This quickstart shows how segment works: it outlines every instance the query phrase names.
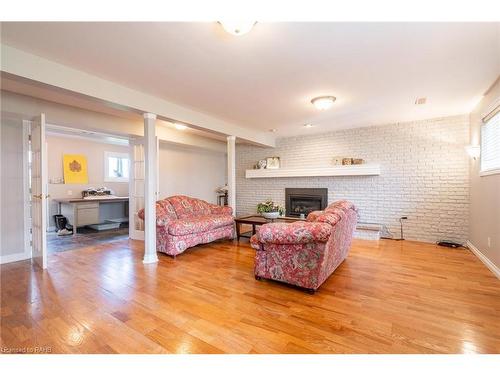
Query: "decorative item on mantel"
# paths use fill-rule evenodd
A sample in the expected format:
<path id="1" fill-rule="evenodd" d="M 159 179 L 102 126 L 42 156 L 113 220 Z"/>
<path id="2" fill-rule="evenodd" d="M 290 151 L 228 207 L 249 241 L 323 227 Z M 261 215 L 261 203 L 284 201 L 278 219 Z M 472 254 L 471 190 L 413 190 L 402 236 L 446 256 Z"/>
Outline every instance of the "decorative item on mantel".
<path id="1" fill-rule="evenodd" d="M 334 157 L 332 161 L 333 163 L 333 165 L 342 165 L 342 163 L 343 157 Z"/>
<path id="2" fill-rule="evenodd" d="M 254 169 L 265 169 L 267 164 L 267 161 L 264 159 L 261 160 L 260 159 L 254 167 Z"/>
<path id="3" fill-rule="evenodd" d="M 266 158 L 267 165 L 266 166 L 267 169 L 279 169 L 280 167 L 280 157 L 274 156 L 272 157 L 270 157 Z"/>
<path id="4" fill-rule="evenodd" d="M 260 160 L 254 165 L 254 169 L 279 169 L 280 167 L 280 157 L 274 156 L 272 157 L 268 157 L 265 159 Z"/>
<path id="5" fill-rule="evenodd" d="M 363 164 L 366 162 L 362 159 L 358 158 L 335 157 L 334 157 L 332 161 L 333 165 L 358 165 Z"/>
<path id="6" fill-rule="evenodd" d="M 283 207 L 276 204 L 271 200 L 267 200 L 269 201 L 259 203 L 257 206 L 257 212 L 267 219 L 275 219 L 284 214 L 284 209 Z"/>

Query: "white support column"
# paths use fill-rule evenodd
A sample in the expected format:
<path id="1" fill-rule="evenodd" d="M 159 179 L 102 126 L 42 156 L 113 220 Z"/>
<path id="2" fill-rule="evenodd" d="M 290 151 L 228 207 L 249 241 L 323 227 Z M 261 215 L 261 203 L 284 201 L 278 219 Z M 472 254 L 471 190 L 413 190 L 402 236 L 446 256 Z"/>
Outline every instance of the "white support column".
<path id="1" fill-rule="evenodd" d="M 145 218 L 145 249 L 143 263 L 154 263 L 158 261 L 156 250 L 156 210 L 157 168 L 157 161 L 156 124 L 156 115 L 151 113 L 144 113 L 144 150 L 145 164 L 144 196 Z"/>
<path id="2" fill-rule="evenodd" d="M 236 172 L 235 149 L 235 144 L 236 136 L 227 136 L 227 164 L 228 172 L 227 170 L 228 186 L 228 202 L 229 206 L 233 208 L 233 213 L 236 214 Z"/>

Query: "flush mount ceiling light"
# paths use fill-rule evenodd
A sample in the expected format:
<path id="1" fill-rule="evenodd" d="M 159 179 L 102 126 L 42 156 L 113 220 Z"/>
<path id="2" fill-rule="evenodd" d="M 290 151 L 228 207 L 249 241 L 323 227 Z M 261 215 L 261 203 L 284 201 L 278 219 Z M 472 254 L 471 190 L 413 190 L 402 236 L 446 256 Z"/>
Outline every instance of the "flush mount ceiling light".
<path id="1" fill-rule="evenodd" d="M 336 101 L 336 97 L 332 96 L 320 96 L 322 97 L 317 97 L 312 99 L 311 102 L 318 110 L 324 110 L 328 109 L 333 106 L 334 102 Z"/>
<path id="2" fill-rule="evenodd" d="M 243 35 L 251 31 L 253 27 L 257 22 L 255 21 L 220 21 L 218 22 L 224 29 L 224 30 L 233 35 L 234 35 L 238 36 Z"/>
<path id="3" fill-rule="evenodd" d="M 306 128 L 311 128 L 315 125 L 313 125 L 309 123 L 302 125 Z"/>
<path id="4" fill-rule="evenodd" d="M 176 129 L 179 130 L 183 130 L 187 129 L 187 126 L 182 124 L 177 123 L 175 124 L 174 124 Z"/>

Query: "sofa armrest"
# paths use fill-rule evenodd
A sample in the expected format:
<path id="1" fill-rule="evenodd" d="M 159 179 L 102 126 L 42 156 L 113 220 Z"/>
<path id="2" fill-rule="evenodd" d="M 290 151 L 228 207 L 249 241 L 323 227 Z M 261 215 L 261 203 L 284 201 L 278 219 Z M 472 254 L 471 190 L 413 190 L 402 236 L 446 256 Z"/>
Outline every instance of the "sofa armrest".
<path id="1" fill-rule="evenodd" d="M 324 214 L 324 211 L 320 211 L 319 210 L 315 211 L 311 211 L 307 216 L 306 221 L 309 222 L 315 222 L 319 216 Z"/>
<path id="2" fill-rule="evenodd" d="M 230 216 L 233 214 L 233 210 L 231 207 L 227 206 L 210 205 L 210 209 L 212 214 L 217 215 L 226 215 Z"/>
<path id="3" fill-rule="evenodd" d="M 299 244 L 317 242 L 327 242 L 330 236 L 332 230 L 332 226 L 328 224 L 319 222 L 305 222 L 299 221 L 292 223 L 271 223 L 262 225 L 257 234 L 259 243 L 267 244 Z"/>
<path id="4" fill-rule="evenodd" d="M 351 209 L 357 212 L 357 209 L 353 203 L 349 201 L 345 200 L 339 200 L 329 205 L 325 210 L 325 212 L 327 212 L 339 210 L 346 212 Z"/>
<path id="5" fill-rule="evenodd" d="M 324 214 L 317 217 L 316 222 L 326 223 L 332 226 L 334 226 L 345 216 L 345 212 L 340 210 L 336 210 L 338 211 L 325 213 Z"/>
<path id="6" fill-rule="evenodd" d="M 260 242 L 259 241 L 258 234 L 256 234 L 252 236 L 251 235 L 250 242 L 251 247 L 255 249 L 256 250 L 262 250 L 262 247 Z"/>

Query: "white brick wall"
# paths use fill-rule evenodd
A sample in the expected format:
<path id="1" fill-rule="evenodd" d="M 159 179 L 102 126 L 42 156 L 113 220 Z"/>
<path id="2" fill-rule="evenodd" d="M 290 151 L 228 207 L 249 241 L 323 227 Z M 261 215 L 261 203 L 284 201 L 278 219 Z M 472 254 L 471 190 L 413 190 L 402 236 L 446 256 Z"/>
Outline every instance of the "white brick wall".
<path id="1" fill-rule="evenodd" d="M 289 187 L 328 187 L 328 203 L 340 199 L 347 199 L 359 206 L 361 221 L 385 224 L 394 235 L 399 235 L 399 216 L 409 216 L 405 224 L 405 238 L 431 242 L 444 238 L 464 242 L 468 235 L 469 183 L 469 161 L 464 148 L 469 142 L 469 115 L 451 117 L 363 128 L 342 130 L 328 133 L 296 137 L 279 138 L 275 149 L 264 148 L 248 145 L 238 145 L 236 154 L 237 182 L 237 215 L 254 213 L 258 202 L 269 198 L 284 206 L 284 188 Z M 381 164 L 381 176 L 324 177 L 245 179 L 245 170 L 252 168 L 256 161 L 269 156 L 280 156 L 282 168 L 305 167 L 309 166 L 326 167 L 331 165 L 334 156 L 349 156 L 363 158 L 367 162 Z"/>

